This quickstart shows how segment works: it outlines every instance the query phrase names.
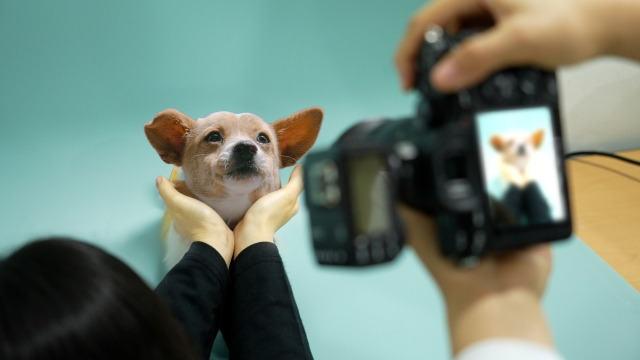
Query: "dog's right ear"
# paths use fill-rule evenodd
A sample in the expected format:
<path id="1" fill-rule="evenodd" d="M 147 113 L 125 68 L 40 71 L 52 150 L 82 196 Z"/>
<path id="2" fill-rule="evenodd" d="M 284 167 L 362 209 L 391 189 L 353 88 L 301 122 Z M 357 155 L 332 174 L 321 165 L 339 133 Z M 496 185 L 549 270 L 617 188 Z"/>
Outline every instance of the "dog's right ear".
<path id="1" fill-rule="evenodd" d="M 195 121 L 188 116 L 175 109 L 166 109 L 155 116 L 153 120 L 144 125 L 144 129 L 146 136 L 150 143 L 164 162 L 181 167 L 186 135 L 194 125 Z"/>
<path id="2" fill-rule="evenodd" d="M 500 136 L 496 135 L 495 135 L 491 137 L 490 142 L 493 147 L 496 151 L 501 152 L 504 146 L 504 142 L 502 138 Z"/>
<path id="3" fill-rule="evenodd" d="M 280 154 L 281 168 L 292 166 L 311 149 L 317 138 L 319 133 L 324 113 L 323 109 L 319 107 L 312 107 L 297 112 L 289 116 L 277 121 L 272 124 L 276 132 Z"/>
<path id="4" fill-rule="evenodd" d="M 544 138 L 544 131 L 543 129 L 539 129 L 531 135 L 531 139 L 533 144 L 535 148 L 539 148 Z"/>

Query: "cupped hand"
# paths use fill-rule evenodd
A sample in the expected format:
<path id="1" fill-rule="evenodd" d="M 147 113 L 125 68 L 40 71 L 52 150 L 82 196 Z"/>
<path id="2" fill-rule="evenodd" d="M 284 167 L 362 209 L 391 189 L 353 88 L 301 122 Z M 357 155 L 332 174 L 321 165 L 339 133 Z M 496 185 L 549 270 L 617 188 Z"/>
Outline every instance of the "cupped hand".
<path id="1" fill-rule="evenodd" d="M 174 225 L 179 234 L 185 238 L 206 243 L 219 252 L 229 267 L 234 249 L 234 235 L 222 218 L 210 207 L 197 199 L 184 195 L 175 189 L 174 185 L 164 177 L 160 176 L 156 181 L 158 191 L 166 205 L 168 213 L 171 215 Z"/>
<path id="2" fill-rule="evenodd" d="M 244 249 L 258 242 L 272 242 L 276 231 L 289 221 L 298 211 L 299 207 L 298 198 L 303 189 L 302 170 L 301 165 L 297 165 L 294 169 L 287 184 L 283 187 L 260 198 L 252 205 L 239 223 L 234 227 L 234 231 L 236 241 L 235 245 L 234 258 L 238 256 Z"/>

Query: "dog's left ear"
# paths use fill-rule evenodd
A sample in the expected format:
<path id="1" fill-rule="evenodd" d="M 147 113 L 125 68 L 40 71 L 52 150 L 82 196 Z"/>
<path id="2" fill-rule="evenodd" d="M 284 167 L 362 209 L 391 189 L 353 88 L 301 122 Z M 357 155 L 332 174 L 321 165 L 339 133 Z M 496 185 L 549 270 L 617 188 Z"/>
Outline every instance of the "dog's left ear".
<path id="1" fill-rule="evenodd" d="M 544 131 L 545 130 L 541 129 L 532 134 L 531 139 L 533 144 L 535 148 L 539 148 L 544 138 Z"/>
<path id="2" fill-rule="evenodd" d="M 295 113 L 289 116 L 279 120 L 272 124 L 275 130 L 279 145 L 281 168 L 292 166 L 303 156 L 309 151 L 315 142 L 319 133 L 323 117 L 323 110 L 318 107 L 311 107 Z"/>
<path id="3" fill-rule="evenodd" d="M 144 125 L 144 131 L 151 145 L 157 152 L 163 161 L 181 167 L 186 135 L 195 124 L 193 119 L 177 110 L 173 109 L 166 109 L 155 116 L 153 120 Z"/>
<path id="4" fill-rule="evenodd" d="M 499 135 L 494 135 L 490 138 L 490 142 L 492 146 L 496 151 L 501 152 L 503 148 L 504 144 L 503 140 L 502 139 Z"/>

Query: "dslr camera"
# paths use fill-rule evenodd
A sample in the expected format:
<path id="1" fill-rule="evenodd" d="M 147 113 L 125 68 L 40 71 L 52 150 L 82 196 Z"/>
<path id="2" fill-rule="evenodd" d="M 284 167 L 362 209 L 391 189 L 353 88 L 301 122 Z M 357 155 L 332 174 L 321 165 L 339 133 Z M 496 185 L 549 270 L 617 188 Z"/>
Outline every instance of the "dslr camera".
<path id="1" fill-rule="evenodd" d="M 417 61 L 417 88 L 419 99 L 415 116 L 398 119 L 376 118 L 360 122 L 348 129 L 329 149 L 308 154 L 304 168 L 305 200 L 308 209 L 315 257 L 320 264 L 352 266 L 364 266 L 392 261 L 399 253 L 405 241 L 403 224 L 395 208 L 400 202 L 433 216 L 436 221 L 440 251 L 459 265 L 473 265 L 483 254 L 514 249 L 532 244 L 568 238 L 572 232 L 558 103 L 556 73 L 529 67 L 510 68 L 496 73 L 480 84 L 453 94 L 442 94 L 432 87 L 429 80 L 430 70 L 439 59 L 463 40 L 478 31 L 462 31 L 450 36 L 434 25 L 426 31 Z"/>

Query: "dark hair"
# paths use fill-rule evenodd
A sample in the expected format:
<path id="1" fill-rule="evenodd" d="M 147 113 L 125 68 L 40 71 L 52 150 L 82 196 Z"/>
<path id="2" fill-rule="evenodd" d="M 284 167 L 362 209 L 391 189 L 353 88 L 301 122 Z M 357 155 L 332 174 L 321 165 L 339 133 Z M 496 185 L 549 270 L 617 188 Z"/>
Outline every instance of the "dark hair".
<path id="1" fill-rule="evenodd" d="M 0 262 L 0 359 L 6 360 L 21 359 L 197 359 L 195 348 L 180 325 L 158 295 L 153 292 L 137 274 L 121 261 L 95 246 L 75 240 L 63 238 L 52 238 L 31 242 Z"/>

